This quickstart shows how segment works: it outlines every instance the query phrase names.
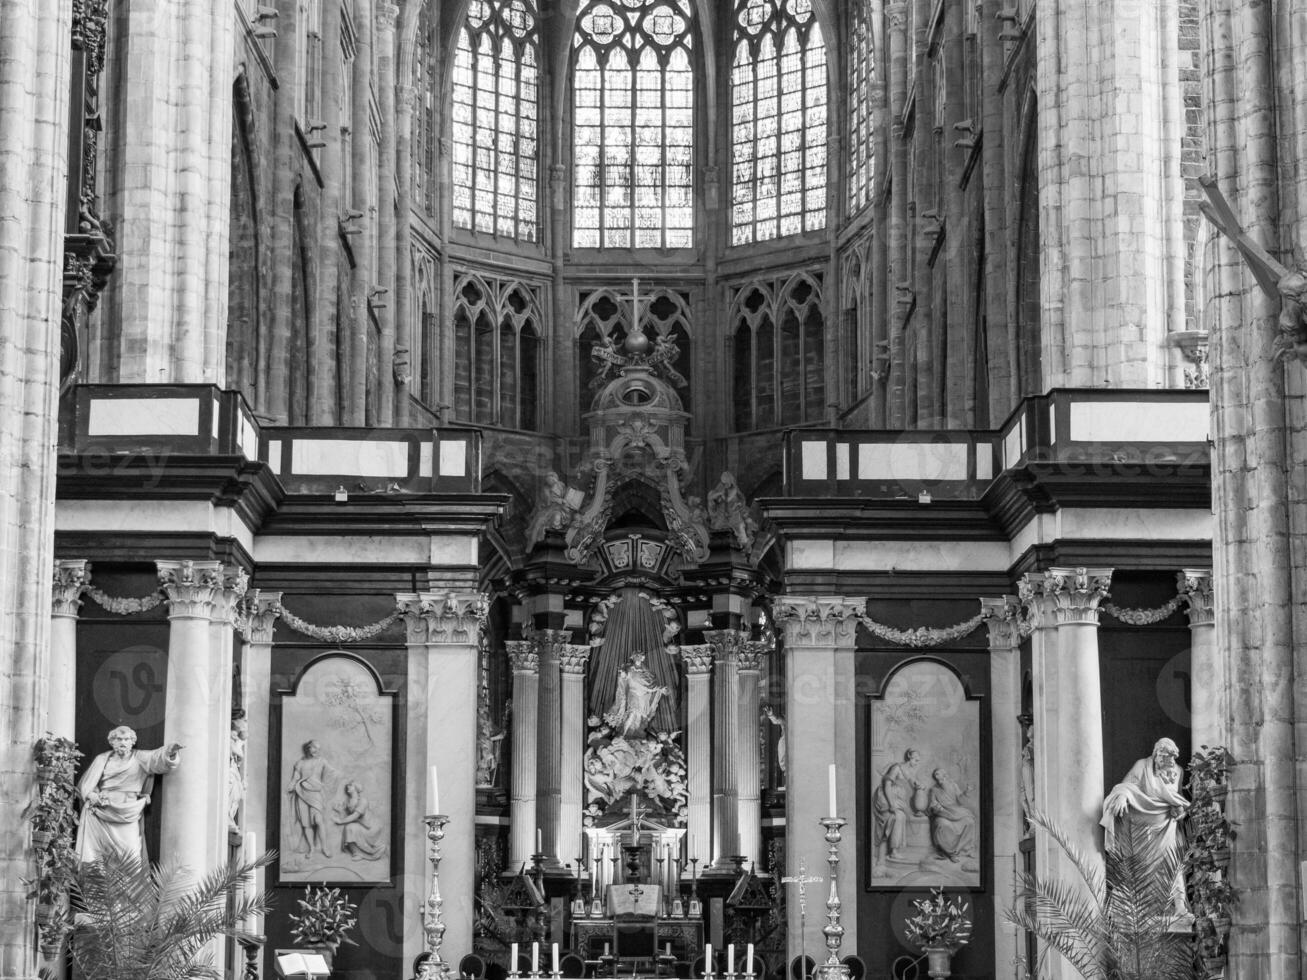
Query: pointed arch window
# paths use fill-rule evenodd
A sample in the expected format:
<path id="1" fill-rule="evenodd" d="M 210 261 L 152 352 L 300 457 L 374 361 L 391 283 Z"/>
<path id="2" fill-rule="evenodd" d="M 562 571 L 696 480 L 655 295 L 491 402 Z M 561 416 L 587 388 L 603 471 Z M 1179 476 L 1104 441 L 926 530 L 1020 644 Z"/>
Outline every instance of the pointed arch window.
<path id="1" fill-rule="evenodd" d="M 822 421 L 825 413 L 824 318 L 822 311 L 822 276 L 816 272 L 802 272 L 781 280 L 752 282 L 735 290 L 731 305 L 734 429 L 741 431 Z"/>
<path id="2" fill-rule="evenodd" d="M 827 73 L 825 45 L 810 0 L 735 0 L 735 49 L 732 73 L 732 122 L 733 168 L 732 245 L 745 245 L 826 227 L 827 143 Z"/>
<path id="3" fill-rule="evenodd" d="M 872 0 L 851 0 L 849 10 L 850 57 L 848 67 L 848 117 L 849 133 L 848 156 L 848 211 L 853 215 L 870 203 L 874 176 L 874 142 L 872 100 L 876 72 L 872 12 Z"/>
<path id="4" fill-rule="evenodd" d="M 630 302 L 619 297 L 620 290 L 601 289 L 582 293 L 577 317 L 579 397 L 581 415 L 589 411 L 597 390 L 613 375 L 604 373 L 604 364 L 592 356 L 593 348 L 610 343 L 620 350 L 630 328 Z M 640 321 L 642 330 L 655 344 L 664 338 L 678 347 L 679 355 L 666 367 L 655 368 L 656 373 L 676 388 L 684 410 L 691 411 L 690 392 L 693 360 L 690 333 L 690 297 L 688 293 L 659 287 L 642 299 Z"/>
<path id="5" fill-rule="evenodd" d="M 536 6 L 529 0 L 472 0 L 458 37 L 453 76 L 452 138 L 453 158 L 453 226 L 530 242 L 537 241 L 539 60 Z"/>
<path id="6" fill-rule="evenodd" d="M 436 78 L 434 20 L 431 12 L 436 0 L 427 0 L 419 9 L 413 61 L 414 100 L 411 141 L 412 179 L 412 198 L 414 207 L 428 215 L 433 214 L 436 188 L 434 179 L 435 157 L 435 120 Z"/>
<path id="7" fill-rule="evenodd" d="M 692 65 L 692 19 L 688 0 L 591 0 L 582 6 L 573 45 L 573 247 L 686 248 L 693 245 L 693 213 L 692 190 L 694 81 Z"/>
<path id="8" fill-rule="evenodd" d="M 466 272 L 457 276 L 454 285 L 454 319 L 456 360 L 454 392 L 457 418 L 473 423 L 532 430 L 539 426 L 541 336 L 540 287 L 511 280 L 497 280 Z"/>

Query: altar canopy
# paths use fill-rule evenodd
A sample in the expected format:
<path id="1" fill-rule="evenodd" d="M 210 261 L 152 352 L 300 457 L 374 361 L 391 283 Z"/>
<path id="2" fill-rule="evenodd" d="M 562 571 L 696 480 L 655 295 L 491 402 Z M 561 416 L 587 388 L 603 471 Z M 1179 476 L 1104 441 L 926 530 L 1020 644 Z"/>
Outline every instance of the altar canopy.
<path id="1" fill-rule="evenodd" d="M 677 674 L 664 642 L 665 617 L 651 604 L 649 594 L 637 588 L 629 587 L 618 590 L 606 623 L 603 645 L 592 660 L 589 681 L 589 709 L 591 716 L 601 718 L 612 707 L 621 671 L 636 653 L 644 653 L 646 665 L 656 684 L 666 689 L 648 726 L 654 732 L 669 732 L 678 729 L 677 693 L 678 689 Z"/>

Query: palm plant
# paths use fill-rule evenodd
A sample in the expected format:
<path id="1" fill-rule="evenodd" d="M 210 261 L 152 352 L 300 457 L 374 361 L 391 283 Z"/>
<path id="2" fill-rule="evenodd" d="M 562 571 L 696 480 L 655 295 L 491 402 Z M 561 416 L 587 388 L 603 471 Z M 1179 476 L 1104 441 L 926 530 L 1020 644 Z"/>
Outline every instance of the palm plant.
<path id="1" fill-rule="evenodd" d="M 1005 913 L 1007 920 L 1036 935 L 1046 946 L 1060 953 L 1085 980 L 1193 980 L 1193 943 L 1184 924 L 1182 932 L 1172 931 L 1183 915 L 1174 908 L 1172 893 L 1181 860 L 1174 854 L 1159 854 L 1147 828 L 1130 822 L 1116 835 L 1116 846 L 1102 865 L 1076 847 L 1047 815 L 1032 810 L 1030 821 L 1050 836 L 1074 866 L 1080 880 L 1070 882 L 1027 874 L 1018 875 L 1017 903 Z"/>
<path id="2" fill-rule="evenodd" d="M 254 871 L 272 861 L 271 851 L 251 863 L 232 862 L 196 880 L 176 864 L 148 865 L 137 856 L 113 850 L 97 860 L 80 865 L 76 871 L 72 955 L 77 974 L 88 980 L 195 980 L 219 976 L 208 960 L 206 946 L 216 937 L 238 934 L 242 921 L 267 910 L 267 896 L 248 894 L 243 884 L 251 880 Z"/>

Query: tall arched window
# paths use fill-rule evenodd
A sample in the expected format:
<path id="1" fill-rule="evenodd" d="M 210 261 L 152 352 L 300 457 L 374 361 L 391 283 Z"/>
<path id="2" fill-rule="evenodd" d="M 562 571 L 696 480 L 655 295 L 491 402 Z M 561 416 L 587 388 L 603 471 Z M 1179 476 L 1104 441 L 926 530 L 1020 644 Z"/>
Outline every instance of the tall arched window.
<path id="1" fill-rule="evenodd" d="M 849 132 L 848 157 L 848 209 L 850 214 L 857 213 L 870 202 L 874 175 L 874 143 L 872 97 L 875 78 L 875 50 L 872 16 L 872 0 L 849 0 L 848 120 Z"/>
<path id="2" fill-rule="evenodd" d="M 452 218 L 454 226 L 533 242 L 537 240 L 538 158 L 538 46 L 536 9 L 532 0 L 472 0 L 458 38 L 453 77 L 453 199 Z"/>
<path id="3" fill-rule="evenodd" d="M 436 80 L 438 76 L 435 60 L 436 40 L 434 33 L 434 19 L 431 12 L 436 0 L 426 0 L 419 9 L 413 60 L 413 74 L 415 102 L 412 120 L 411 147 L 412 173 L 412 200 L 416 208 L 429 215 L 434 212 L 435 190 L 434 174 L 435 162 L 435 120 Z"/>
<path id="4" fill-rule="evenodd" d="M 693 88 L 691 18 L 688 0 L 591 0 L 583 5 L 574 39 L 573 101 L 573 247 L 687 248 L 693 244 L 692 172 Z"/>
<path id="5" fill-rule="evenodd" d="M 455 376 L 455 410 L 459 419 L 473 423 L 534 430 L 539 425 L 541 322 L 539 287 L 515 281 L 490 279 L 467 271 L 458 275 L 454 284 Z"/>
<path id="6" fill-rule="evenodd" d="M 732 73 L 733 190 L 732 245 L 744 245 L 826 227 L 827 138 L 827 89 L 825 45 L 809 0 L 736 0 L 735 51 Z"/>
<path id="7" fill-rule="evenodd" d="M 733 395 L 734 419 L 736 431 L 818 422 L 825 418 L 824 329 L 820 273 L 802 273 L 780 280 L 750 283 L 736 290 L 731 304 L 734 391 Z"/>

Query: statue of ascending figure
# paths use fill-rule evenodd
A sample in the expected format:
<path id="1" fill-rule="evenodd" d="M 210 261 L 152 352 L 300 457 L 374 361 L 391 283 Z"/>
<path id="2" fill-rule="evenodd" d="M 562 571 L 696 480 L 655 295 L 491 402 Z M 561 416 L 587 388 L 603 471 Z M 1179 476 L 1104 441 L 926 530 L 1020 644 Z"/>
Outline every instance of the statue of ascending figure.
<path id="1" fill-rule="evenodd" d="M 611 727 L 616 735 L 627 736 L 637 736 L 643 734 L 654 716 L 663 697 L 668 694 L 668 688 L 657 684 L 653 675 L 647 667 L 645 654 L 637 651 L 617 674 L 613 703 L 603 717 L 603 721 Z"/>

